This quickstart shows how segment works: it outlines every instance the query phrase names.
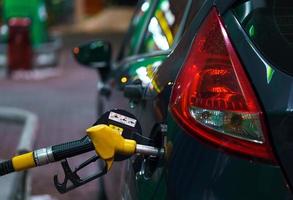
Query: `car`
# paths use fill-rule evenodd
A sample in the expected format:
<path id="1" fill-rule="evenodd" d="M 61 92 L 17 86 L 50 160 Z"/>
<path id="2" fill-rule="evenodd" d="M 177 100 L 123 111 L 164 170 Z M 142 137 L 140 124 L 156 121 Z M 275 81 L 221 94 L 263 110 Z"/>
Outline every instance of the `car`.
<path id="1" fill-rule="evenodd" d="M 32 70 L 45 68 L 48 66 L 55 66 L 58 62 L 58 53 L 61 47 L 61 39 L 57 36 L 53 35 L 49 35 L 47 27 L 47 14 L 44 0 L 31 0 L 26 2 L 15 0 L 4 0 L 1 14 L 2 24 L 0 34 L 1 35 L 0 42 L 0 72 L 2 76 L 11 75 L 14 71 L 21 70 Z"/>
<path id="2" fill-rule="evenodd" d="M 293 97 L 293 72 L 291 55 L 293 51 L 292 26 L 293 2 L 284 0 L 268 0 L 264 1 L 250 0 L 245 1 L 223 0 L 207 0 L 199 3 L 197 13 L 178 44 L 161 65 L 149 68 L 149 82 L 147 86 L 141 85 L 142 81 L 137 78 L 128 86 L 124 87 L 124 93 L 129 99 L 136 98 L 129 95 L 129 88 L 141 86 L 143 92 L 132 111 L 144 125 L 143 135 L 156 141 L 156 147 L 165 147 L 165 158 L 154 160 L 147 157 L 129 162 L 126 169 L 125 193 L 129 199 L 217 199 L 221 200 L 248 199 L 292 199 L 293 170 L 292 165 L 292 129 L 293 117 L 292 113 Z"/>

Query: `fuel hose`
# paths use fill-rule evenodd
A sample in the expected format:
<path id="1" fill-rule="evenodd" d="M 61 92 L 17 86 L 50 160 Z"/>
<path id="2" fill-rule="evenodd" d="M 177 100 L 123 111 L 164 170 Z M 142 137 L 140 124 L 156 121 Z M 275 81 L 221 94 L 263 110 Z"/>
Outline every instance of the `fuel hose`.
<path id="1" fill-rule="evenodd" d="M 20 171 L 29 169 L 35 167 L 44 165 L 65 159 L 94 150 L 94 146 L 91 141 L 91 140 L 88 136 L 82 137 L 82 139 L 65 143 L 43 148 L 30 152 L 20 155 L 14 156 L 12 159 L 3 161 L 0 164 L 0 176 L 2 176 L 16 171 Z"/>

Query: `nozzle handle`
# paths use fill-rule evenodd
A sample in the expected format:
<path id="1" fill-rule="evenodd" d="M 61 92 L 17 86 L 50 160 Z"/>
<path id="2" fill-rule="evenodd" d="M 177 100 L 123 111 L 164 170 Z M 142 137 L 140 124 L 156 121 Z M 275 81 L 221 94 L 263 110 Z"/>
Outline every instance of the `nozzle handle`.
<path id="1" fill-rule="evenodd" d="M 6 161 L 2 161 L 0 164 L 0 176 L 1 176 L 11 173 L 15 171 L 13 167 L 12 160 L 4 160 Z"/>
<path id="2" fill-rule="evenodd" d="M 91 151 L 95 149 L 93 143 L 92 145 L 91 139 L 87 136 L 85 136 L 85 137 L 79 140 L 69 142 L 57 145 L 52 146 L 52 152 L 54 157 L 54 161 L 58 161 L 81 154 Z"/>
<path id="3" fill-rule="evenodd" d="M 38 166 L 46 165 L 47 164 L 65 159 L 94 150 L 94 146 L 91 141 L 91 140 L 87 135 L 85 137 L 79 140 L 69 142 L 40 149 L 20 155 L 14 156 L 12 159 L 0 162 L 0 176 L 2 176 L 16 171 L 20 171 L 29 169 Z"/>

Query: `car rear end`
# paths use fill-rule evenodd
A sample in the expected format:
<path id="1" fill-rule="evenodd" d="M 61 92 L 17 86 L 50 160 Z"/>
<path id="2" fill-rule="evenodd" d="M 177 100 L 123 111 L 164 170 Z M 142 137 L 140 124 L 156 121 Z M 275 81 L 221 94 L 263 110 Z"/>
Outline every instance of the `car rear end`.
<path id="1" fill-rule="evenodd" d="M 165 182 L 167 199 L 292 199 L 291 187 L 293 182 L 292 151 L 292 129 L 293 117 L 292 112 L 293 96 L 293 62 L 290 56 L 293 52 L 292 40 L 293 30 L 293 3 L 289 1 L 277 1 L 273 0 L 259 1 L 224 1 L 206 2 L 179 44 L 175 50 L 161 67 L 153 80 L 161 91 L 157 98 L 161 101 L 169 102 L 169 113 L 166 117 L 168 126 L 167 142 L 169 159 L 166 165 L 166 173 L 161 174 Z M 183 62 L 175 62 L 179 58 L 185 58 Z M 163 186 L 158 186 L 157 192 L 160 188 L 164 191 Z M 166 75 L 166 71 L 172 72 Z M 170 90 L 172 94 L 169 100 Z"/>

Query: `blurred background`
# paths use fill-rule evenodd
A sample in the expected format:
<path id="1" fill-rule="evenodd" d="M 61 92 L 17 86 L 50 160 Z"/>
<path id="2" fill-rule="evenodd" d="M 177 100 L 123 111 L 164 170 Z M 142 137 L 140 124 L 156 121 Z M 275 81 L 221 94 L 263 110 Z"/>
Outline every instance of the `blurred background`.
<path id="1" fill-rule="evenodd" d="M 128 27 L 136 2 L 135 0 L 56 0 L 0 0 L 0 21 L 1 25 L 0 34 L 0 160 L 7 159 L 25 149 L 34 149 L 78 139 L 85 135 L 85 129 L 92 125 L 96 119 L 95 101 L 96 95 L 96 85 L 98 77 L 95 71 L 81 67 L 73 58 L 71 54 L 73 47 L 98 38 L 110 41 L 115 54 L 118 50 L 124 34 Z M 61 196 L 56 190 L 53 183 L 53 176 L 57 173 L 62 174 L 60 163 L 34 169 L 27 174 L 22 174 L 21 177 L 9 176 L 0 179 L 0 200 L 11 199 L 11 193 L 19 194 L 18 200 L 23 198 L 19 195 L 27 190 L 34 200 L 80 199 L 87 200 L 98 199 L 98 192 L 99 186 L 97 181 L 93 181 L 86 185 Z M 80 163 L 90 156 L 86 155 L 70 161 L 74 163 Z M 30 133 L 24 133 L 25 126 L 29 122 L 34 130 L 25 130 Z M 96 166 L 84 171 L 85 175 L 97 170 Z M 22 60 L 21 64 L 16 60 Z"/>

